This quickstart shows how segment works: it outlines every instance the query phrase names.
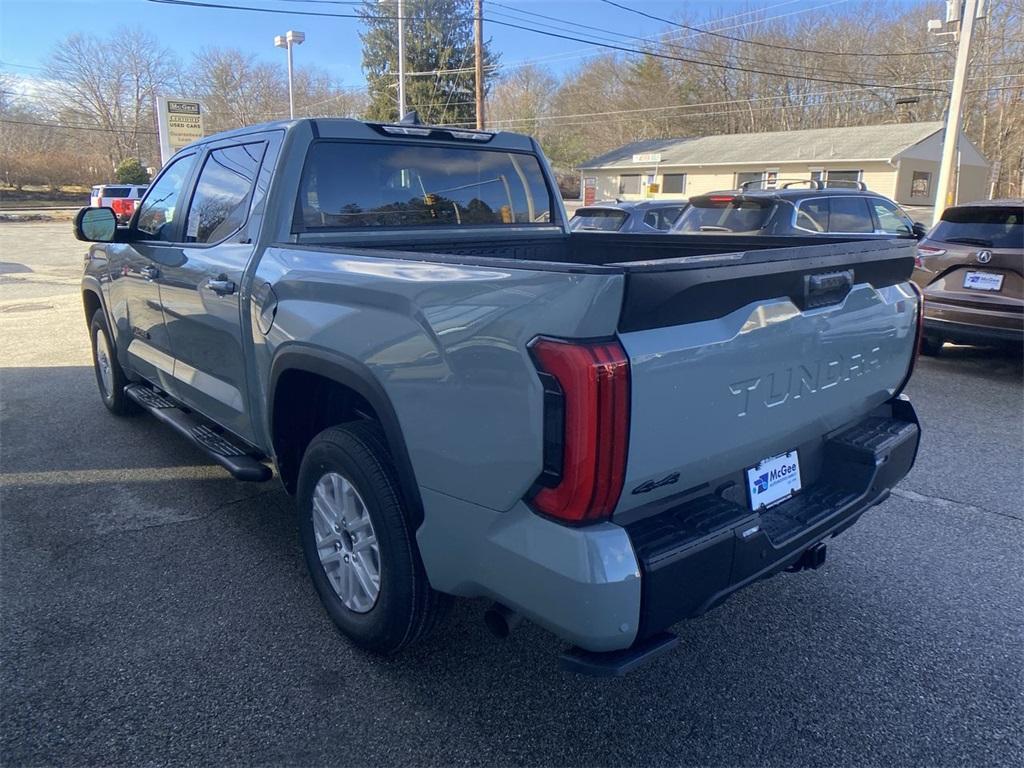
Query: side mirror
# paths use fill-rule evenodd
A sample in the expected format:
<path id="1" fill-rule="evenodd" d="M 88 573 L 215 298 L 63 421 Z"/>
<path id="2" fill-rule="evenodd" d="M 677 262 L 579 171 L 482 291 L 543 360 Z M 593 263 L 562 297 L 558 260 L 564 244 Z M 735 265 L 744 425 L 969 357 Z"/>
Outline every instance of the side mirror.
<path id="1" fill-rule="evenodd" d="M 912 231 L 915 237 L 919 240 L 923 239 L 927 233 L 927 229 L 924 224 L 918 222 L 914 222 L 912 226 Z"/>
<path id="2" fill-rule="evenodd" d="M 80 210 L 74 219 L 74 234 L 78 240 L 89 242 L 114 242 L 117 231 L 117 218 L 112 208 L 106 207 L 85 207 Z"/>

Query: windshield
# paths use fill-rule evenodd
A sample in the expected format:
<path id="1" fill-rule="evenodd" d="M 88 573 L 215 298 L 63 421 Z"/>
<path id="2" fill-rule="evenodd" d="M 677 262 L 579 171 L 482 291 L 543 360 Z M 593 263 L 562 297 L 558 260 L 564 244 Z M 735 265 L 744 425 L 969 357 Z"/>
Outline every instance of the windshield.
<path id="1" fill-rule="evenodd" d="M 709 232 L 740 233 L 755 232 L 764 227 L 768 220 L 771 210 L 771 203 L 740 198 L 710 196 L 712 197 L 691 199 L 691 204 L 682 214 L 673 229 L 674 232 L 688 233 Z"/>
<path id="2" fill-rule="evenodd" d="M 581 209 L 570 219 L 569 226 L 572 231 L 617 231 L 621 229 L 628 215 L 625 211 L 614 209 Z"/>
<path id="3" fill-rule="evenodd" d="M 307 158 L 300 189 L 300 222 L 306 229 L 432 226 L 503 225 L 542 226 L 551 219 L 551 199 L 539 161 L 532 155 L 464 147 L 407 144 L 398 142 L 374 143 L 323 141 L 313 145 Z"/>
<path id="4" fill-rule="evenodd" d="M 986 247 L 1024 249 L 1024 207 L 1006 206 L 968 206 L 947 209 L 939 222 L 928 235 L 928 239 Z"/>

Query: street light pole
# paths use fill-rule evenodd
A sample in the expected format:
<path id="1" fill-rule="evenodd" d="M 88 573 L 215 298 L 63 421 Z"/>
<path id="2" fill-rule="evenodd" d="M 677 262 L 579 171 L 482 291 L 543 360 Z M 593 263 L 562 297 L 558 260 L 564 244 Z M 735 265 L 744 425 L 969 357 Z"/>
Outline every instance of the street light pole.
<path id="1" fill-rule="evenodd" d="M 961 127 L 962 102 L 969 60 L 971 43 L 978 6 L 978 0 L 965 0 L 961 13 L 958 46 L 951 94 L 947 113 L 945 130 L 933 216 L 933 223 L 938 223 L 946 206 L 950 203 L 953 192 L 952 181 Z"/>
<path id="2" fill-rule="evenodd" d="M 293 58 L 292 47 L 303 43 L 305 39 L 304 33 L 296 31 L 290 30 L 284 35 L 275 36 L 274 41 L 275 47 L 285 48 L 287 53 L 288 88 L 289 94 L 289 110 L 290 118 L 294 119 L 295 115 L 294 98 L 293 73 Z"/>

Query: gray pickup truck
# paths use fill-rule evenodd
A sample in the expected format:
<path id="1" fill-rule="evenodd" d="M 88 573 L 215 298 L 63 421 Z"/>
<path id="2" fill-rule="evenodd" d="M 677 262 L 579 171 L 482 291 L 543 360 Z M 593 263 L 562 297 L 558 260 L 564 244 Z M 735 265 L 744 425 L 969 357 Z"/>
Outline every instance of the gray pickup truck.
<path id="1" fill-rule="evenodd" d="M 502 634 L 524 616 L 569 642 L 562 665 L 597 675 L 621 674 L 675 644 L 670 626 L 708 610 L 742 587 L 778 572 L 817 567 L 824 561 L 825 543 L 883 500 L 915 462 L 920 426 L 902 390 L 911 374 L 920 327 L 920 300 L 911 282 L 915 240 L 662 235 L 630 236 L 570 232 L 550 170 L 536 142 L 521 135 L 334 119 L 309 119 L 263 125 L 209 137 L 177 153 L 155 180 L 128 226 L 118 227 L 109 208 L 84 209 L 74 221 L 78 239 L 91 241 L 82 287 L 100 394 L 115 415 L 145 410 L 198 445 L 239 480 L 265 481 L 275 472 L 297 503 L 299 531 L 311 577 L 329 616 L 355 644 L 394 654 L 433 627 L 452 596 L 489 597 L 488 624 Z"/>

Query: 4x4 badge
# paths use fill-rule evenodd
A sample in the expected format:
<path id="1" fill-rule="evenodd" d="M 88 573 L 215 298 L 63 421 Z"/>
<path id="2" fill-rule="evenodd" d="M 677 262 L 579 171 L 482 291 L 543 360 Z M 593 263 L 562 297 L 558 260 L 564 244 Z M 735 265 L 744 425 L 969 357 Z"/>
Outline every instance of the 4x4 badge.
<path id="1" fill-rule="evenodd" d="M 982 250 L 977 252 L 976 259 L 979 263 L 986 264 L 990 262 L 992 258 L 992 252 L 987 250 Z"/>

